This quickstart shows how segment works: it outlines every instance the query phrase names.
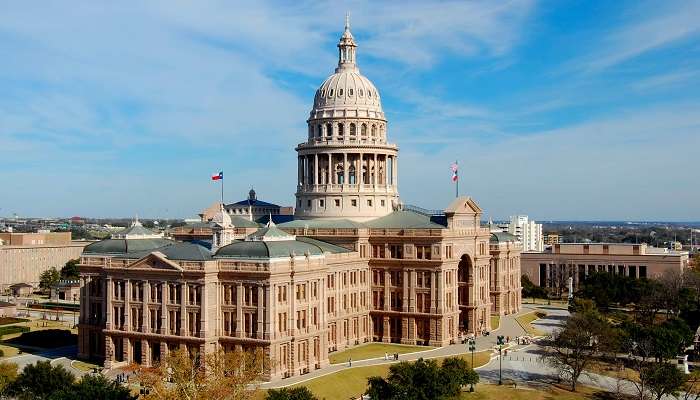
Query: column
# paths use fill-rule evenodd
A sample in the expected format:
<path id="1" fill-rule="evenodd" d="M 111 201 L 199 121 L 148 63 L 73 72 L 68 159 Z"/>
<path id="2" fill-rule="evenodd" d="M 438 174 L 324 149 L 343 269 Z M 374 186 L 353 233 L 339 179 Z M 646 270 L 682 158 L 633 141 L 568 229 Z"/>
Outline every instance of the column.
<path id="1" fill-rule="evenodd" d="M 403 278 L 402 304 L 402 311 L 404 312 L 415 311 L 413 307 L 411 307 L 409 297 L 409 288 L 410 286 L 409 281 L 412 274 L 412 270 L 405 270 L 401 271 Z"/>
<path id="2" fill-rule="evenodd" d="M 384 310 L 389 310 L 391 305 L 390 303 L 390 299 L 389 282 L 390 276 L 389 271 L 385 270 L 383 271 L 384 275 L 384 295 L 385 299 Z"/>
<path id="3" fill-rule="evenodd" d="M 123 280 L 124 286 L 124 323 L 126 327 L 125 331 L 131 331 L 131 318 L 130 320 L 131 314 L 130 304 L 131 290 L 131 283 L 129 279 Z"/>
<path id="4" fill-rule="evenodd" d="M 298 157 L 298 183 L 300 186 L 303 182 L 302 162 L 302 157 L 300 154 Z"/>
<path id="5" fill-rule="evenodd" d="M 409 287 L 409 312 L 415 312 L 417 308 L 416 299 L 417 298 L 416 293 L 416 286 L 417 278 L 416 280 L 417 270 L 409 270 L 409 274 L 411 281 Z M 423 311 L 427 312 L 428 310 Z"/>
<path id="6" fill-rule="evenodd" d="M 395 190 L 396 190 L 398 183 L 398 155 L 394 155 L 393 157 L 392 155 L 392 185 L 393 185 Z"/>
<path id="7" fill-rule="evenodd" d="M 348 161 L 347 152 L 342 153 L 344 157 L 343 166 L 343 182 L 344 186 L 349 184 L 348 171 Z"/>
<path id="8" fill-rule="evenodd" d="M 373 184 L 375 189 L 375 191 L 378 184 L 378 170 L 377 157 L 377 153 L 374 153 L 373 164 L 372 168 L 373 174 Z"/>
<path id="9" fill-rule="evenodd" d="M 106 284 L 106 297 L 104 303 L 106 304 L 105 321 L 105 329 L 112 329 L 112 309 L 113 311 L 112 301 L 114 297 L 113 294 L 113 283 L 112 278 L 108 276 L 105 278 Z M 111 338 L 110 341 L 111 344 Z"/>
<path id="10" fill-rule="evenodd" d="M 236 326 L 235 337 L 243 337 L 243 315 L 242 311 L 243 301 L 243 283 L 239 281 L 236 293 Z"/>
<path id="11" fill-rule="evenodd" d="M 161 328 L 159 332 L 161 334 L 166 334 L 169 327 L 169 314 L 167 306 L 168 298 L 169 300 L 170 287 L 168 283 L 164 281 L 161 281 L 161 305 Z M 162 359 L 160 359 L 164 360 L 163 355 L 161 350 Z"/>
<path id="12" fill-rule="evenodd" d="M 334 174 L 332 162 L 332 153 L 328 153 L 328 179 L 327 183 L 329 184 L 333 184 L 334 182 L 334 178 L 333 176 Z"/>
<path id="13" fill-rule="evenodd" d="M 436 289 L 437 273 L 434 271 L 432 271 L 428 273 L 431 277 L 431 286 L 430 297 L 431 295 L 430 312 L 432 313 L 436 313 L 437 307 L 437 293 Z"/>
<path id="14" fill-rule="evenodd" d="M 442 313 L 443 311 L 443 288 L 444 286 L 442 280 L 442 271 L 436 271 L 436 275 L 437 299 L 437 313 Z"/>
<path id="15" fill-rule="evenodd" d="M 357 164 L 356 171 L 356 176 L 359 177 L 358 188 L 362 189 L 364 182 L 363 162 L 363 158 L 364 154 L 363 153 L 359 153 L 358 166 Z"/>
<path id="16" fill-rule="evenodd" d="M 143 293 L 142 304 L 142 332 L 150 332 L 150 317 L 149 312 L 148 303 L 150 299 L 150 284 L 148 280 L 144 280 L 142 288 Z"/>
<path id="17" fill-rule="evenodd" d="M 318 154 L 314 154 L 314 184 L 315 186 L 318 185 L 318 174 L 319 170 L 318 165 Z"/>
<path id="18" fill-rule="evenodd" d="M 262 286 L 258 286 L 256 289 L 258 293 L 257 316 L 257 321 L 254 322 L 257 323 L 257 331 L 256 338 L 261 339 L 263 338 L 264 326 L 263 321 L 264 323 L 264 317 L 263 312 L 264 314 L 263 306 L 265 298 L 264 290 Z"/>
<path id="19" fill-rule="evenodd" d="M 209 318 L 207 318 L 207 314 L 210 308 L 207 296 L 207 287 L 206 283 L 200 286 L 200 313 L 200 329 L 198 333 L 199 337 L 205 337 L 208 330 L 208 326 Z M 217 315 L 219 314 L 218 309 L 220 308 L 216 307 L 217 311 Z"/>
<path id="20" fill-rule="evenodd" d="M 187 299 L 187 285 L 185 281 L 180 281 L 180 291 L 181 295 L 180 310 L 180 330 L 179 335 L 186 336 L 187 328 L 187 311 L 185 306 Z"/>

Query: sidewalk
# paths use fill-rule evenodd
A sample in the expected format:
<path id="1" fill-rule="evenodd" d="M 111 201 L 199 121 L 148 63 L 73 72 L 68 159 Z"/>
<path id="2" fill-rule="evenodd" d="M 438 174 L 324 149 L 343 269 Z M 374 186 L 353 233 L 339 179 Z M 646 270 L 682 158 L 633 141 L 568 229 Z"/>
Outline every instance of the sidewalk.
<path id="1" fill-rule="evenodd" d="M 468 345 L 459 343 L 429 350 L 400 355 L 399 360 L 386 360 L 382 357 L 371 359 L 352 361 L 352 367 L 348 367 L 347 363 L 333 364 L 327 367 L 299 376 L 295 376 L 281 380 L 263 383 L 260 387 L 264 389 L 287 387 L 351 368 L 356 368 L 376 365 L 389 364 L 405 361 L 414 361 L 420 358 L 428 359 L 445 357 L 459 355 L 468 353 Z M 499 329 L 492 331 L 489 336 L 480 336 L 476 338 L 476 352 L 491 350 L 495 347 L 498 335 L 509 336 L 512 340 L 517 336 L 524 336 L 526 333 L 519 324 L 515 321 L 515 317 L 524 314 L 529 313 L 536 309 L 531 306 L 524 306 L 519 313 L 500 317 Z"/>

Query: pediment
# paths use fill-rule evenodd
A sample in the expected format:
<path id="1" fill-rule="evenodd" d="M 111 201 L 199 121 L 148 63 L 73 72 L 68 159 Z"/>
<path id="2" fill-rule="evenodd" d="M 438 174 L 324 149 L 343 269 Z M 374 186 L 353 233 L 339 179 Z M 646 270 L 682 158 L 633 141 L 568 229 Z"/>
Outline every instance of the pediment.
<path id="1" fill-rule="evenodd" d="M 183 271 L 183 268 L 176 263 L 168 259 L 163 253 L 159 252 L 153 252 L 140 259 L 133 262 L 126 267 L 128 269 L 145 269 L 160 270 L 179 271 Z"/>
<path id="2" fill-rule="evenodd" d="M 445 214 L 482 214 L 482 210 L 474 200 L 470 197 L 466 196 L 462 196 L 455 199 L 445 210 Z"/>

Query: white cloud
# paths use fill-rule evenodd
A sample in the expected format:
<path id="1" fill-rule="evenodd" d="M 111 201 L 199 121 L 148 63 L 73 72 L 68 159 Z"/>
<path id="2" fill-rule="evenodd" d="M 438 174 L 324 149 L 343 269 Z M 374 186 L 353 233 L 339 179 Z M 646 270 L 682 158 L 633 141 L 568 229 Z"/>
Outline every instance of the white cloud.
<path id="1" fill-rule="evenodd" d="M 586 72 L 595 72 L 619 64 L 651 51 L 690 37 L 700 33 L 700 1 L 668 1 L 663 3 L 655 2 L 645 2 L 635 13 L 629 13 L 626 24 L 610 33 L 602 42 L 596 44 L 596 50 L 585 59 L 577 62 L 578 66 Z"/>

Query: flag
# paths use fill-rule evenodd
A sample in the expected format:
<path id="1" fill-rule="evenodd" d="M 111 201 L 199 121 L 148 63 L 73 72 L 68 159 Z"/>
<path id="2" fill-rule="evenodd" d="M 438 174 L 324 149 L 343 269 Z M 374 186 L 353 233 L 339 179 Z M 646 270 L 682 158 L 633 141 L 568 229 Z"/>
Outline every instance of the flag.
<path id="1" fill-rule="evenodd" d="M 458 165 L 456 161 L 451 165 L 451 169 L 453 173 L 452 177 L 452 181 L 455 182 L 459 181 L 458 180 Z"/>
<path id="2" fill-rule="evenodd" d="M 213 174 L 211 178 L 213 180 L 222 180 L 224 178 L 223 171 L 221 171 L 216 174 Z"/>

